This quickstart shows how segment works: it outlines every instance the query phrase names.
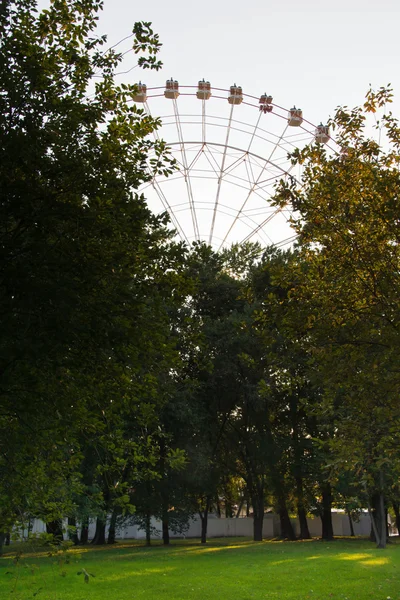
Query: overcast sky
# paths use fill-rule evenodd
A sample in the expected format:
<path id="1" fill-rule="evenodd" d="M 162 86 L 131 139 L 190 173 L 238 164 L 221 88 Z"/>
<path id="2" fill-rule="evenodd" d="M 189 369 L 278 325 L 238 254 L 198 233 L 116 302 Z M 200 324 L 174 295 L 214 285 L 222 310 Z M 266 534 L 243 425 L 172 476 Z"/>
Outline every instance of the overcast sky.
<path id="1" fill-rule="evenodd" d="M 142 75 L 143 80 L 163 81 L 171 76 L 188 85 L 204 77 L 217 87 L 227 87 L 235 82 L 243 87 L 245 92 L 256 95 L 266 91 L 272 94 L 276 102 L 286 107 L 297 104 L 313 122 L 325 120 L 339 103 L 354 106 L 362 102 L 369 84 L 376 88 L 392 82 L 396 94 L 400 94 L 399 40 L 400 14 L 400 0 L 383 0 L 372 2 L 357 0 L 319 0 L 263 0 L 206 0 L 185 2 L 181 0 L 153 0 L 149 2 L 133 2 L 129 0 L 105 0 L 100 25 L 101 30 L 109 34 L 110 41 L 116 41 L 126 35 L 136 20 L 151 21 L 163 44 L 161 57 L 165 67 L 158 77 Z M 137 71 L 130 75 L 135 79 Z"/>

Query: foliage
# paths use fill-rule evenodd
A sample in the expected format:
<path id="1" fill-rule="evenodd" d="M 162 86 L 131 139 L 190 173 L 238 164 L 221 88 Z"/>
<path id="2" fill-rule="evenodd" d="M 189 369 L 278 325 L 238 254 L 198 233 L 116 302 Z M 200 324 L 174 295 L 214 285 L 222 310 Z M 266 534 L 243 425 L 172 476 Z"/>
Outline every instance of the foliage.
<path id="1" fill-rule="evenodd" d="M 293 292 L 308 327 L 314 361 L 324 380 L 325 400 L 320 409 L 327 419 L 334 420 L 336 434 L 332 440 L 333 458 L 331 464 L 333 469 L 347 469 L 357 475 L 358 480 L 369 494 L 384 494 L 390 480 L 400 475 L 399 437 L 399 337 L 398 332 L 400 287 L 399 282 L 399 248 L 398 227 L 400 178 L 399 173 L 400 127 L 392 114 L 386 111 L 386 104 L 391 102 L 391 89 L 382 88 L 377 92 L 369 90 L 364 106 L 350 110 L 346 107 L 338 109 L 329 126 L 338 133 L 336 140 L 342 148 L 342 154 L 332 155 L 319 144 L 293 153 L 293 163 L 303 165 L 302 188 L 296 188 L 293 183 L 281 183 L 277 199 L 279 203 L 291 202 L 298 215 L 293 223 L 299 235 L 299 260 L 295 270 L 299 284 Z M 366 137 L 365 130 L 370 115 L 383 113 L 376 125 L 379 135 L 378 140 Z"/>
<path id="2" fill-rule="evenodd" d="M 50 519 L 74 512 L 73 495 L 83 492 L 79 466 L 88 446 L 99 454 L 98 473 L 112 490 L 128 462 L 138 469 L 148 440 L 142 435 L 144 424 L 157 419 L 158 387 L 157 369 L 171 367 L 176 359 L 166 308 L 178 300 L 185 284 L 181 277 L 184 249 L 171 242 L 164 217 L 154 217 L 136 189 L 152 176 L 147 169 L 147 155 L 154 150 L 153 171 L 167 174 L 173 167 L 163 144 L 149 141 L 148 136 L 159 124 L 131 102 L 136 87 L 116 83 L 115 74 L 123 55 L 106 47 L 106 38 L 95 36 L 97 14 L 102 6 L 101 0 L 52 0 L 49 8 L 37 13 L 36 0 L 16 0 L 1 3 L 0 30 L 2 41 L 0 52 L 0 335 L 0 530 L 7 530 L 18 516 L 22 518 L 26 511 Z M 139 61 L 148 68 L 160 68 L 155 58 L 160 45 L 148 22 L 134 26 L 133 51 L 150 53 Z M 127 434 L 126 423 L 135 422 L 135 430 Z"/>
<path id="3" fill-rule="evenodd" d="M 90 578 L 94 578 L 96 576 L 92 573 L 90 573 L 84 568 L 82 568 L 82 570 L 78 572 L 77 573 L 78 576 L 83 574 L 85 583 L 89 583 L 90 579 Z"/>

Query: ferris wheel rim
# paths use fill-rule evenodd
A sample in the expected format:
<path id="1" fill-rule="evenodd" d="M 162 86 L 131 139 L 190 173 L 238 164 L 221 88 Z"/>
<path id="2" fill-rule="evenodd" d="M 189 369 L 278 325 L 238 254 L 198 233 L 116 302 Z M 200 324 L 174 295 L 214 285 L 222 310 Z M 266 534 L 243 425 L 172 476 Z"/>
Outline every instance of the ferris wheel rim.
<path id="1" fill-rule="evenodd" d="M 284 112 L 287 113 L 291 110 L 273 102 L 272 101 L 271 106 Z M 197 90 L 198 85 L 183 85 L 179 84 L 180 89 L 181 88 Z M 148 91 L 157 90 L 165 90 L 165 85 L 163 86 L 154 86 L 146 88 Z M 317 125 L 303 116 L 302 118 L 304 122 L 315 129 Z M 242 96 L 248 98 L 259 101 L 259 97 L 242 92 Z M 227 100 L 227 96 L 217 96 L 211 93 L 210 99 Z M 230 90 L 226 88 L 218 88 L 213 86 L 212 90 L 220 91 L 229 94 Z M 184 94 L 180 93 L 179 96 L 191 96 L 196 97 L 195 91 L 192 93 Z M 242 103 L 253 107 L 259 109 L 259 104 L 247 103 Z M 164 94 L 159 94 L 155 95 L 148 95 L 148 98 L 157 97 L 164 97 Z M 285 115 L 281 115 L 277 113 L 272 113 L 279 118 L 287 118 Z M 330 135 L 330 139 L 336 144 L 334 137 Z M 331 148 L 335 153 L 339 154 L 339 152 L 333 148 Z"/>

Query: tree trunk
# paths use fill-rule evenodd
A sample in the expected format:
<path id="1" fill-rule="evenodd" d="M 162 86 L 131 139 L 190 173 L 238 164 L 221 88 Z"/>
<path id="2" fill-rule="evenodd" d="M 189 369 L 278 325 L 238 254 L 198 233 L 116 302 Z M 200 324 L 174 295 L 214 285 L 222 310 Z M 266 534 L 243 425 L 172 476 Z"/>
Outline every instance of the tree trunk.
<path id="1" fill-rule="evenodd" d="M 385 524 L 386 534 L 386 538 L 387 544 L 389 541 L 389 534 L 390 536 L 389 527 L 388 511 L 385 505 Z"/>
<path id="2" fill-rule="evenodd" d="M 76 526 L 76 518 L 74 517 L 68 517 L 68 526 L 72 528 L 72 529 L 68 531 L 68 535 L 70 540 L 75 544 L 73 545 L 78 545 L 79 543 L 79 539 Z"/>
<path id="3" fill-rule="evenodd" d="M 210 497 L 207 497 L 204 511 L 199 511 L 199 513 L 201 521 L 201 543 L 204 544 L 207 542 L 207 533 L 208 519 L 208 515 L 210 507 L 211 499 Z"/>
<path id="4" fill-rule="evenodd" d="M 393 509 L 395 514 L 396 524 L 396 528 L 399 536 L 400 534 L 400 507 L 399 503 L 393 502 L 392 503 Z"/>
<path id="5" fill-rule="evenodd" d="M 262 541 L 263 539 L 263 514 L 260 513 L 253 510 L 253 540 L 256 541 Z"/>
<path id="6" fill-rule="evenodd" d="M 248 518 L 250 515 L 250 500 L 247 496 L 246 501 L 246 517 Z"/>
<path id="7" fill-rule="evenodd" d="M 28 540 L 30 537 L 32 532 L 34 519 L 33 520 L 30 516 L 28 519 L 27 534 Z"/>
<path id="8" fill-rule="evenodd" d="M 376 543 L 377 548 L 386 548 L 387 537 L 386 536 L 386 522 L 384 494 L 379 492 L 373 495 L 368 503 L 368 510 L 371 522 L 371 529 L 370 540 Z"/>
<path id="9" fill-rule="evenodd" d="M 106 522 L 104 518 L 97 517 L 96 522 L 96 526 L 95 535 L 91 543 L 93 545 L 105 545 L 106 541 L 105 537 L 106 527 Z"/>
<path id="10" fill-rule="evenodd" d="M 297 510 L 299 522 L 300 530 L 299 535 L 299 539 L 311 539 L 311 536 L 309 530 L 306 511 L 305 511 L 304 507 L 299 507 L 298 505 L 298 510 Z"/>
<path id="11" fill-rule="evenodd" d="M 6 534 L 1 532 L 0 533 L 0 557 L 3 553 L 3 551 L 4 543 L 6 538 Z"/>
<path id="12" fill-rule="evenodd" d="M 169 530 L 169 526 L 168 517 L 164 516 L 162 520 L 162 532 L 163 544 L 165 545 L 169 545 L 170 541 Z"/>
<path id="13" fill-rule="evenodd" d="M 378 545 L 377 543 L 377 548 L 382 548 L 382 549 L 386 548 L 387 540 L 387 533 L 386 516 L 384 496 L 382 490 L 379 495 L 379 505 L 380 527 L 380 539 Z M 382 474 L 381 477 L 382 480 Z"/>
<path id="14" fill-rule="evenodd" d="M 151 514 L 149 510 L 146 512 L 145 521 L 146 541 L 146 546 L 150 546 L 151 544 Z"/>
<path id="15" fill-rule="evenodd" d="M 59 543 L 64 540 L 63 539 L 62 523 L 61 520 L 54 520 L 54 521 L 46 523 L 46 532 L 49 534 L 53 535 L 53 538 L 55 542 Z"/>
<path id="16" fill-rule="evenodd" d="M 296 539 L 296 537 L 293 528 L 284 499 L 280 498 L 280 504 L 278 512 L 280 520 L 281 533 L 281 537 L 292 541 Z"/>
<path id="17" fill-rule="evenodd" d="M 82 520 L 81 527 L 80 544 L 83 545 L 87 544 L 88 540 L 89 530 L 89 518 L 87 517 Z"/>
<path id="18" fill-rule="evenodd" d="M 169 517 L 168 513 L 169 503 L 168 491 L 166 489 L 162 489 L 162 537 L 164 545 L 169 545 L 170 541 L 169 528 Z"/>
<path id="19" fill-rule="evenodd" d="M 208 512 L 207 507 L 202 513 L 200 510 L 199 514 L 201 519 L 201 543 L 204 544 L 207 542 L 207 536 L 208 516 Z"/>
<path id="20" fill-rule="evenodd" d="M 244 502 L 245 500 L 243 496 L 242 498 L 239 505 L 238 509 L 236 513 L 235 518 L 239 518 L 244 504 Z"/>
<path id="21" fill-rule="evenodd" d="M 369 536 L 370 541 L 377 543 L 379 539 L 379 530 L 377 522 L 377 512 L 379 511 L 378 504 L 378 499 L 375 493 L 368 501 L 368 512 L 370 517 L 371 525 L 370 538 Z"/>
<path id="22" fill-rule="evenodd" d="M 206 544 L 207 540 L 207 536 L 208 516 L 208 512 L 204 510 L 204 514 L 205 515 L 201 516 L 201 542 L 202 544 Z"/>
<path id="23" fill-rule="evenodd" d="M 228 518 L 233 518 L 233 508 L 231 503 L 225 501 L 225 517 Z"/>
<path id="24" fill-rule="evenodd" d="M 116 543 L 116 524 L 118 513 L 119 512 L 115 509 L 114 509 L 111 516 L 109 527 L 107 543 L 112 544 Z"/>
<path id="25" fill-rule="evenodd" d="M 346 512 L 348 517 L 350 529 L 351 534 L 350 532 L 351 537 L 355 537 L 355 535 L 351 513 L 348 507 L 346 505 Z"/>
<path id="26" fill-rule="evenodd" d="M 162 531 L 162 537 L 164 545 L 169 545 L 170 541 L 169 530 L 169 517 L 168 513 L 169 507 L 169 498 L 168 481 L 168 477 L 169 476 L 165 475 L 161 483 L 161 509 Z M 160 472 L 167 474 L 166 461 L 166 452 L 165 439 L 162 437 L 160 440 Z"/>
<path id="27" fill-rule="evenodd" d="M 252 495 L 253 517 L 253 537 L 254 541 L 263 541 L 263 531 L 264 509 L 264 488 L 263 484 L 259 484 L 257 488 Z"/>
<path id="28" fill-rule="evenodd" d="M 321 516 L 322 526 L 322 540 L 330 541 L 334 540 L 331 508 L 332 504 L 332 498 L 331 487 L 329 483 L 326 483 L 322 489 L 322 512 Z"/>
<path id="29" fill-rule="evenodd" d="M 296 485 L 297 507 L 297 511 L 299 522 L 300 529 L 299 538 L 302 539 L 310 539 L 311 537 L 308 526 L 306 511 L 304 505 L 303 481 L 301 477 L 296 477 Z"/>

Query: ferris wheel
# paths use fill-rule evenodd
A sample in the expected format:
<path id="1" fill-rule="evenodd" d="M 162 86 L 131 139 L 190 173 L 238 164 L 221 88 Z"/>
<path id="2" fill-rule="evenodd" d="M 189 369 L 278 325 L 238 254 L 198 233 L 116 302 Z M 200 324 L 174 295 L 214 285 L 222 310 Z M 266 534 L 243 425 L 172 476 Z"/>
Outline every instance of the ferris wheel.
<path id="1" fill-rule="evenodd" d="M 260 96 L 245 94 L 240 86 L 232 85 L 228 90 L 211 86 L 210 82 L 202 80 L 195 86 L 180 86 L 177 80 L 169 79 L 164 87 L 148 87 L 139 81 L 134 102 L 142 104 L 149 115 L 161 118 L 162 128 L 153 134 L 156 139 L 164 139 L 176 161 L 177 170 L 168 177 L 157 175 L 141 188 L 151 209 L 156 213 L 167 211 L 178 236 L 187 243 L 203 240 L 217 250 L 238 242 L 257 241 L 263 246 L 271 245 L 283 247 L 291 245 L 296 238 L 290 226 L 291 210 L 289 206 L 282 208 L 270 204 L 277 181 L 291 177 L 298 182 L 300 174 L 291 163 L 288 154 L 296 148 L 301 148 L 315 141 L 329 145 L 333 143 L 326 125 L 315 126 L 305 119 L 301 108 L 286 109 L 273 102 L 272 96 L 265 93 Z"/>

